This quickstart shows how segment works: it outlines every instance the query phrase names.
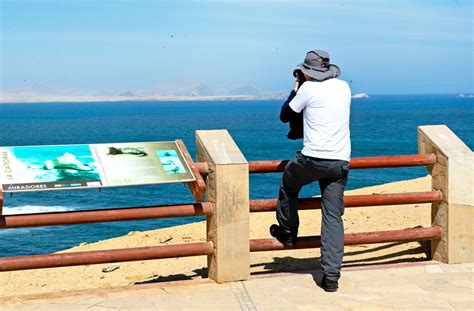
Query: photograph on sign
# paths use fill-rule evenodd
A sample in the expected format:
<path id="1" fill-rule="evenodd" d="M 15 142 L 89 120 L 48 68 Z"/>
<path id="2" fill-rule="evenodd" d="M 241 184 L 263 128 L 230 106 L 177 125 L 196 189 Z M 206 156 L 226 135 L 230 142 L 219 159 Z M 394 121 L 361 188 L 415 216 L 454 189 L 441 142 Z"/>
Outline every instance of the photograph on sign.
<path id="1" fill-rule="evenodd" d="M 157 150 L 156 152 L 163 167 L 166 174 L 181 174 L 186 173 L 186 171 L 175 150 Z"/>
<path id="2" fill-rule="evenodd" d="M 102 184 L 95 160 L 88 145 L 65 145 L 63 146 L 39 146 L 17 147 L 4 147 L 0 148 L 2 169 L 0 171 L 0 179 L 3 185 L 3 191 L 18 191 L 41 190 L 60 188 L 68 188 L 98 186 Z"/>
<path id="3" fill-rule="evenodd" d="M 97 144 L 91 146 L 100 164 L 99 168 L 104 185 L 113 186 L 136 185 L 179 182 L 193 181 L 194 178 L 183 158 L 175 142 L 156 142 L 152 143 L 123 143 Z"/>

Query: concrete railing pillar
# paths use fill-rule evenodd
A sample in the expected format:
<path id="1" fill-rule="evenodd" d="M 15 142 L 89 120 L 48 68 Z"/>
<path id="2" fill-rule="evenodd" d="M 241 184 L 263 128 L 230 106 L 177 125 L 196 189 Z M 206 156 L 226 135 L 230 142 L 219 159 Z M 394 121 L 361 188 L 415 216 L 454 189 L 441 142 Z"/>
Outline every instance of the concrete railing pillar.
<path id="1" fill-rule="evenodd" d="M 441 191 L 443 195 L 443 201 L 432 204 L 432 224 L 443 227 L 443 234 L 440 240 L 433 240 L 432 245 L 432 259 L 447 263 L 459 263 L 474 262 L 474 188 L 473 184 L 474 174 L 474 157 L 472 152 L 449 128 L 443 125 L 435 126 L 419 126 L 418 131 L 418 146 L 420 154 L 432 153 L 436 155 L 436 164 L 429 168 L 432 178 L 432 189 Z"/>
<path id="2" fill-rule="evenodd" d="M 207 235 L 208 241 L 212 241 L 214 245 L 214 253 L 208 256 L 208 273 L 210 278 L 220 283 L 232 281 L 245 280 L 250 277 L 249 221 L 249 173 L 247 161 L 229 134 L 226 130 L 208 130 L 204 131 L 196 131 L 197 162 L 207 162 L 209 172 L 207 176 L 206 187 L 207 201 L 214 203 L 214 211 L 207 219 Z"/>

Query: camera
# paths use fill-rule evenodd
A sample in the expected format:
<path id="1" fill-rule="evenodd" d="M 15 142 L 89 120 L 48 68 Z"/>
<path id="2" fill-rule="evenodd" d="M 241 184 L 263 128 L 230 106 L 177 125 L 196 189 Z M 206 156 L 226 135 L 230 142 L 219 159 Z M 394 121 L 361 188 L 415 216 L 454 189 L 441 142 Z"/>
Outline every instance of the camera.
<path id="1" fill-rule="evenodd" d="M 300 70 L 302 69 L 295 69 L 293 72 L 293 76 L 296 78 L 298 78 L 299 84 L 299 85 L 303 84 L 306 80 L 306 79 L 302 71 Z"/>

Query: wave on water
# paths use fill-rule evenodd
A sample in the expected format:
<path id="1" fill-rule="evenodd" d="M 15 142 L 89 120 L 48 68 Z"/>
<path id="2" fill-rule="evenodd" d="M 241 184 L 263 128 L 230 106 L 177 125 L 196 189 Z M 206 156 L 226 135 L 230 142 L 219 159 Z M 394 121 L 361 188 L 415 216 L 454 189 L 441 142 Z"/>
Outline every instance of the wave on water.
<path id="1" fill-rule="evenodd" d="M 24 214 L 42 213 L 53 212 L 68 211 L 72 210 L 74 209 L 70 208 L 63 206 L 48 206 L 28 205 L 23 205 L 25 206 L 4 207 L 3 210 L 3 215 Z"/>

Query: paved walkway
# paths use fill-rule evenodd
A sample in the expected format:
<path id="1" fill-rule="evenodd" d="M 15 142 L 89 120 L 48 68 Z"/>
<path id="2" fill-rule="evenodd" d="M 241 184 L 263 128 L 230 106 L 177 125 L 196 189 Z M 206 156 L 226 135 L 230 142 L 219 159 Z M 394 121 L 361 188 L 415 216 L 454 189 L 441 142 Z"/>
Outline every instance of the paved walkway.
<path id="1" fill-rule="evenodd" d="M 446 265 L 434 262 L 427 262 L 420 264 L 404 264 L 356 269 L 344 269 L 338 293 L 326 293 L 315 284 L 321 278 L 320 271 L 311 271 L 296 273 L 278 273 L 253 276 L 250 281 L 218 284 L 208 280 L 187 281 L 138 285 L 122 288 L 96 290 L 32 297 L 13 298 L 0 303 L 0 310 L 178 310 L 343 310 L 389 310 L 393 309 L 414 310 L 426 309 L 433 310 L 474 310 L 474 264 Z"/>

